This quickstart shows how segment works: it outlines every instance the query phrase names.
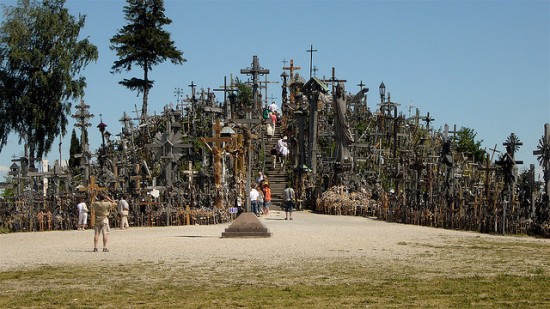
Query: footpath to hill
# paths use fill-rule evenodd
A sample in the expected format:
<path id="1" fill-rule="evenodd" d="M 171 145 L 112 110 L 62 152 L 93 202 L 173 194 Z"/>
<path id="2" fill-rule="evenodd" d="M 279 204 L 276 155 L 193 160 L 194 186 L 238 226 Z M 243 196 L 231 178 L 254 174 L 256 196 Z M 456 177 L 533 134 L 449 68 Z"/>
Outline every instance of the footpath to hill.
<path id="1" fill-rule="evenodd" d="M 391 223 L 360 217 L 319 215 L 304 211 L 294 212 L 294 220 L 284 220 L 284 212 L 273 211 L 259 219 L 273 232 L 270 238 L 221 238 L 221 234 L 230 224 L 195 226 L 141 228 L 133 227 L 127 230 L 112 229 L 109 246 L 110 252 L 93 252 L 93 231 L 59 231 L 4 234 L 0 235 L 0 270 L 4 271 L 34 268 L 43 266 L 114 265 L 137 263 L 160 263 L 167 265 L 174 263 L 186 263 L 190 265 L 210 265 L 233 261 L 270 266 L 326 261 L 360 261 L 366 265 L 377 266 L 387 263 L 394 263 L 428 265 L 432 270 L 455 268 L 459 272 L 499 272 L 503 270 L 520 273 L 534 269 L 550 269 L 550 240 L 525 237 L 498 236 Z M 525 246 L 526 250 L 535 246 L 540 257 L 526 260 L 510 258 L 514 265 L 507 263 L 491 263 L 491 259 L 503 259 L 495 250 L 508 245 L 512 247 Z"/>

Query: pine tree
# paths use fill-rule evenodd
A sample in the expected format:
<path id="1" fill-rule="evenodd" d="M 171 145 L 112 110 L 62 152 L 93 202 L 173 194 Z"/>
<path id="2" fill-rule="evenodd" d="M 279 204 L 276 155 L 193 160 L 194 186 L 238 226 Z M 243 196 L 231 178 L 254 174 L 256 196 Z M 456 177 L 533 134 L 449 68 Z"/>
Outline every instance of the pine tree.
<path id="1" fill-rule="evenodd" d="M 71 136 L 70 147 L 70 153 L 69 166 L 71 169 L 75 169 L 79 167 L 80 163 L 80 162 L 79 158 L 75 158 L 75 155 L 78 154 L 82 153 L 82 148 L 76 133 L 75 129 L 73 128 Z"/>
<path id="2" fill-rule="evenodd" d="M 123 71 L 130 71 L 133 65 L 143 68 L 143 78 L 138 78 L 124 79 L 119 83 L 129 89 L 143 94 L 142 115 L 142 121 L 146 118 L 148 106 L 148 95 L 149 91 L 153 86 L 154 81 L 149 78 L 149 73 L 152 69 L 152 67 L 168 60 L 175 64 L 181 64 L 186 61 L 183 57 L 183 52 L 176 49 L 174 42 L 170 39 L 170 35 L 167 31 L 163 30 L 163 26 L 171 24 L 172 20 L 166 17 L 164 13 L 164 4 L 163 0 L 127 0 L 127 4 L 124 8 L 125 18 L 128 24 L 118 31 L 116 35 L 111 38 L 111 50 L 115 50 L 118 58 L 114 63 L 112 67 L 112 73 L 119 73 Z"/>

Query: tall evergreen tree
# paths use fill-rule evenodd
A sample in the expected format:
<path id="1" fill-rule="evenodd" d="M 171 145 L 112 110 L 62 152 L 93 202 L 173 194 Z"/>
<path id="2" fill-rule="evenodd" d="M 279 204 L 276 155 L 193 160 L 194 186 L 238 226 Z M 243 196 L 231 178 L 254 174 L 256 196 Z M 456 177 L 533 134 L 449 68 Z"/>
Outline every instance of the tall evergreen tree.
<path id="1" fill-rule="evenodd" d="M 82 148 L 80 144 L 80 142 L 77 136 L 75 129 L 73 128 L 71 136 L 70 147 L 70 153 L 69 166 L 72 170 L 78 167 L 80 162 L 79 158 L 75 158 L 75 155 L 78 154 L 82 153 Z"/>
<path id="2" fill-rule="evenodd" d="M 85 77 L 80 76 L 80 71 L 91 62 L 98 59 L 98 49 L 86 39 L 79 40 L 79 34 L 85 23 L 85 16 L 73 17 L 64 6 L 65 0 L 44 0 L 40 2 L 32 0 L 19 0 L 16 7 L 4 7 L 4 19 L 0 27 L 0 151 L 7 142 L 10 133 L 19 134 L 19 142 L 25 141 L 29 147 L 29 155 L 38 159 L 49 152 L 57 136 L 65 134 L 71 105 L 69 101 L 84 96 Z"/>
<path id="3" fill-rule="evenodd" d="M 146 119 L 148 106 L 148 95 L 149 91 L 153 86 L 154 81 L 149 78 L 149 71 L 151 71 L 153 66 L 168 60 L 175 64 L 181 64 L 186 61 L 183 57 L 183 53 L 176 48 L 174 42 L 170 39 L 170 35 L 167 31 L 163 30 L 163 26 L 171 24 L 172 20 L 166 17 L 164 13 L 165 9 L 163 0 L 127 0 L 127 4 L 124 8 L 125 18 L 128 24 L 118 31 L 116 35 L 111 38 L 111 50 L 115 50 L 119 60 L 115 61 L 112 67 L 112 73 L 119 73 L 123 71 L 130 71 L 133 65 L 143 68 L 143 78 L 138 78 L 124 79 L 119 83 L 129 89 L 143 94 L 142 115 L 142 120 Z"/>

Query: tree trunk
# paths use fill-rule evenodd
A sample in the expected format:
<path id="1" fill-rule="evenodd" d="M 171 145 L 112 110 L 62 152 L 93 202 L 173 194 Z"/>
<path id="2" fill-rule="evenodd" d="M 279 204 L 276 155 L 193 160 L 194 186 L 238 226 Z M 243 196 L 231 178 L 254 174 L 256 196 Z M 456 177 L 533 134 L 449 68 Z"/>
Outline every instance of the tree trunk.
<path id="1" fill-rule="evenodd" d="M 148 83 L 148 63 L 146 60 L 144 67 L 144 86 L 143 95 L 142 114 L 142 122 L 145 122 L 147 118 L 148 102 L 148 94 L 149 90 Z"/>

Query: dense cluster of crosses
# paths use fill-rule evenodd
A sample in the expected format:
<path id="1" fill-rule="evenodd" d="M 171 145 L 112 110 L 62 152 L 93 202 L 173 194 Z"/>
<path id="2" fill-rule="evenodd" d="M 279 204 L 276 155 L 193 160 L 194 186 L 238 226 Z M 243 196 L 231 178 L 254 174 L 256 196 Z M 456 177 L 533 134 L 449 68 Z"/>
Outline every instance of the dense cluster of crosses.
<path id="1" fill-rule="evenodd" d="M 291 155 L 282 181 L 291 183 L 297 192 L 301 206 L 317 210 L 322 195 L 333 187 L 344 188 L 339 194 L 365 193 L 364 213 L 389 221 L 499 233 L 529 233 L 549 236 L 550 125 L 546 123 L 544 134 L 534 153 L 544 171 L 544 182 L 536 183 L 534 165 L 520 175 L 515 154 L 522 143 L 513 132 L 503 144 L 505 150 L 495 159 L 496 147 L 478 161 L 472 153 L 457 151 L 457 127 L 435 130 L 432 124 L 435 120 L 428 112 L 424 117 L 410 106 L 407 115 L 399 111 L 400 104 L 393 101 L 383 82 L 379 87 L 380 101 L 372 105 L 367 98 L 368 90 L 361 80 L 357 94 L 345 91 L 346 80 L 337 78 L 333 67 L 330 78 L 311 76 L 307 81 L 296 72 L 300 70 L 291 59 L 281 75 L 281 111 L 276 139 L 286 135 Z M 240 84 L 251 88 L 251 98 L 243 99 L 239 86 L 231 79 L 218 88 L 197 90 L 194 83 L 190 83 L 191 95 L 181 100 L 182 89 L 177 88 L 177 104 L 166 106 L 160 115 L 139 115 L 137 111 L 134 119 L 125 112 L 120 119 L 122 130 L 114 138 L 101 118 L 98 128 L 102 143 L 94 152 L 88 144 L 90 121 L 94 116 L 89 113 L 90 106 L 81 100 L 73 116 L 80 131 L 79 152 L 71 155 L 78 163 L 64 168 L 57 162 L 51 171 L 45 163 L 41 172 L 33 168 L 36 159 L 25 156 L 15 159 L 10 172 L 14 197 L 3 201 L 0 210 L 3 224 L 13 230 L 76 229 L 76 200 L 81 197 L 91 203 L 99 191 L 106 191 L 115 196 L 128 193 L 132 207 L 129 218 L 132 224 L 147 226 L 226 222 L 237 212 L 249 210 L 249 193 L 256 172 L 270 170 L 269 151 L 266 146 L 266 121 L 263 110 L 268 104 L 267 90 L 269 70 L 261 68 L 258 57 L 254 56 L 251 66 L 241 70 L 241 74 L 250 77 L 249 82 Z M 223 92 L 223 100 L 218 102 L 215 92 Z"/>

